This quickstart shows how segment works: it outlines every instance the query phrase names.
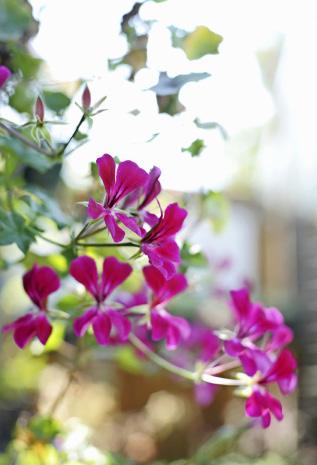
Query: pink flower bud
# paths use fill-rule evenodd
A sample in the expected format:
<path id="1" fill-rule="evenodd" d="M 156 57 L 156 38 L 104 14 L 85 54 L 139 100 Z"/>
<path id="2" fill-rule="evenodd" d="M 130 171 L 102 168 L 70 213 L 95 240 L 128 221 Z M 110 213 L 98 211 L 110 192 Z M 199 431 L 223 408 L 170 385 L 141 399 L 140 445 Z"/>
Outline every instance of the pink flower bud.
<path id="1" fill-rule="evenodd" d="M 87 85 L 86 85 L 83 92 L 82 97 L 82 106 L 85 111 L 86 111 L 90 108 L 91 102 L 91 96 L 90 91 Z"/>
<path id="2" fill-rule="evenodd" d="M 4 86 L 5 82 L 10 78 L 12 74 L 11 72 L 6 66 L 2 65 L 1 67 L 0 65 L 0 88 Z"/>
<path id="3" fill-rule="evenodd" d="M 42 123 L 44 122 L 44 118 L 45 112 L 44 104 L 41 98 L 38 96 L 36 101 L 35 108 L 35 115 L 38 121 Z"/>

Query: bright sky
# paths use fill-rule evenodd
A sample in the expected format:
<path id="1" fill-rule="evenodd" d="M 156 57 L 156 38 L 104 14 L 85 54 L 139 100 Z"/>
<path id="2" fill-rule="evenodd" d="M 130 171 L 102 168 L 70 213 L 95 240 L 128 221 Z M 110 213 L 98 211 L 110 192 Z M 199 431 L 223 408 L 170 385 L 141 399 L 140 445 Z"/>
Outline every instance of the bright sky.
<path id="1" fill-rule="evenodd" d="M 317 37 L 317 6 L 315 0 L 265 0 L 170 0 L 160 3 L 148 1 L 141 8 L 141 18 L 156 21 L 149 36 L 148 69 L 139 72 L 134 83 L 126 82 L 127 70 L 123 65 L 114 72 L 107 71 L 107 59 L 121 57 L 127 49 L 126 39 L 119 34 L 122 15 L 131 9 L 134 0 L 109 1 L 105 0 L 32 0 L 36 15 L 40 20 L 40 31 L 33 41 L 33 49 L 49 63 L 48 81 L 66 82 L 82 78 L 89 80 L 94 100 L 108 94 L 107 111 L 96 118 L 89 143 L 69 158 L 64 171 L 65 177 L 74 184 L 83 182 L 89 162 L 106 151 L 122 159 L 131 158 L 149 168 L 156 163 L 163 171 L 162 181 L 166 188 L 190 190 L 197 190 L 201 188 L 222 189 L 229 185 L 241 164 L 241 157 L 235 154 L 235 137 L 247 130 L 251 131 L 266 125 L 275 118 L 275 130 L 261 134 L 261 147 L 255 185 L 267 201 L 275 196 L 296 202 L 298 196 L 289 194 L 290 179 L 295 189 L 300 189 L 304 198 L 310 198 L 317 178 L 316 150 L 313 137 L 317 98 L 316 85 L 317 70 L 311 65 Z M 167 71 L 170 76 L 196 71 L 208 71 L 212 76 L 204 81 L 186 84 L 180 93 L 180 100 L 186 107 L 186 111 L 172 118 L 165 114 L 158 114 L 154 92 L 146 89 L 155 84 L 159 71 Z M 168 25 L 191 30 L 202 23 L 225 37 L 218 56 L 205 56 L 199 60 L 188 61 L 182 50 L 172 49 Z M 266 89 L 256 53 L 267 53 L 282 41 L 283 45 L 273 95 Z M 224 143 L 217 131 L 198 130 L 192 122 L 197 115 L 202 121 L 216 121 L 222 124 L 233 138 L 231 142 Z M 180 151 L 198 137 L 205 139 L 206 147 L 201 157 L 194 159 Z M 76 109 L 68 115 L 70 121 L 79 116 Z M 136 116 L 128 113 L 136 108 L 141 112 Z M 153 134 L 158 132 L 159 136 L 147 143 Z M 175 175 L 181 169 L 182 176 Z"/>

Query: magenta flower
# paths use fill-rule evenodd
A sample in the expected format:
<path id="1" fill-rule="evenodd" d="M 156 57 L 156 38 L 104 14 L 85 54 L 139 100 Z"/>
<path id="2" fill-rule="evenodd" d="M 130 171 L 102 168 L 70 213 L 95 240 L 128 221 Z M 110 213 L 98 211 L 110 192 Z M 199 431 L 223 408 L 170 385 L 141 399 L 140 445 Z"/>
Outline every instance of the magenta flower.
<path id="1" fill-rule="evenodd" d="M 271 413 L 279 420 L 283 419 L 282 407 L 279 401 L 268 392 L 267 388 L 268 384 L 277 383 L 282 394 L 287 395 L 291 393 L 295 388 L 297 384 L 297 377 L 295 372 L 297 367 L 297 363 L 290 350 L 284 349 L 273 362 L 265 353 L 259 350 L 257 352 L 252 351 L 257 367 L 257 371 L 254 377 L 255 386 L 251 395 L 246 402 L 246 414 L 251 417 L 261 417 L 263 428 L 270 426 Z"/>
<path id="2" fill-rule="evenodd" d="M 166 346 L 168 350 L 176 349 L 182 340 L 190 336 L 190 327 L 187 321 L 181 317 L 171 315 L 163 306 L 176 295 L 185 290 L 187 286 L 187 282 L 185 276 L 181 274 L 174 275 L 171 279 L 167 280 L 159 270 L 152 266 L 143 267 L 143 273 L 147 284 L 153 292 L 152 299 L 150 303 L 150 308 L 151 312 L 150 317 L 151 322 L 152 338 L 155 342 L 164 339 L 166 340 Z"/>
<path id="3" fill-rule="evenodd" d="M 103 269 L 100 279 L 98 276 L 97 267 L 95 261 L 91 258 L 87 256 L 81 256 L 72 261 L 70 269 L 70 274 L 79 282 L 84 285 L 86 289 L 95 299 L 95 305 L 87 310 L 79 317 L 74 320 L 74 329 L 75 333 L 78 337 L 82 337 L 86 332 L 89 326 L 92 326 L 95 337 L 98 343 L 105 346 L 111 342 L 111 332 L 114 327 L 117 334 L 116 339 L 120 341 L 126 340 L 131 330 L 131 325 L 129 319 L 119 311 L 107 306 L 105 302 L 113 291 L 128 278 L 132 271 L 131 266 L 125 263 L 122 263 L 114 257 L 107 257 L 103 263 Z"/>
<path id="4" fill-rule="evenodd" d="M 0 89 L 3 87 L 6 82 L 11 76 L 12 74 L 10 70 L 6 66 L 2 65 L 0 67 Z"/>
<path id="5" fill-rule="evenodd" d="M 283 419 L 283 415 L 282 406 L 280 402 L 267 391 L 262 392 L 255 390 L 250 397 L 246 401 L 245 409 L 247 416 L 255 418 L 261 418 L 262 427 L 265 428 L 269 427 L 271 420 L 271 415 L 272 413 L 279 422 Z"/>
<path id="6" fill-rule="evenodd" d="M 265 334 L 269 333 L 270 337 L 267 341 L 265 347 L 266 352 L 278 349 L 291 342 L 293 335 L 292 331 L 284 323 L 283 315 L 276 308 L 265 308 L 260 304 L 251 302 L 248 289 L 244 288 L 236 291 L 231 291 L 232 303 L 232 308 L 237 324 L 235 331 L 235 336 L 231 339 L 224 342 L 224 346 L 227 354 L 233 357 L 239 357 L 247 374 L 251 376 L 256 372 L 256 364 L 251 350 L 257 351 L 258 350 L 254 343 Z"/>
<path id="7" fill-rule="evenodd" d="M 118 226 L 117 221 L 119 221 L 129 229 L 139 235 L 143 234 L 135 219 L 130 217 L 124 213 L 116 210 L 116 208 L 128 195 L 145 185 L 148 179 L 148 174 L 135 163 L 131 161 L 125 161 L 120 163 L 117 168 L 114 160 L 110 155 L 106 154 L 97 159 L 98 172 L 103 182 L 106 192 L 106 199 L 102 205 L 91 198 L 88 204 L 88 216 L 94 219 L 103 218 L 114 242 L 121 242 L 125 235 L 124 230 Z"/>
<path id="8" fill-rule="evenodd" d="M 179 207 L 177 203 L 171 203 L 166 209 L 164 214 L 160 217 L 155 225 L 142 237 L 141 244 L 141 251 L 148 256 L 150 264 L 159 270 L 167 279 L 176 273 L 176 268 L 180 261 L 180 255 L 179 248 L 175 240 L 175 236 L 180 230 L 187 215 L 187 211 L 183 208 Z"/>
<path id="9" fill-rule="evenodd" d="M 6 325 L 1 329 L 4 334 L 13 330 L 13 337 L 15 342 L 19 348 L 23 348 L 30 340 L 37 336 L 41 343 L 45 345 L 52 331 L 52 327 L 46 315 L 47 311 L 47 304 L 48 296 L 60 287 L 60 282 L 58 276 L 54 270 L 46 266 L 41 267 L 35 264 L 30 271 L 26 272 L 23 276 L 23 282 L 24 290 L 40 312 L 37 314 L 30 312 L 11 323 Z"/>

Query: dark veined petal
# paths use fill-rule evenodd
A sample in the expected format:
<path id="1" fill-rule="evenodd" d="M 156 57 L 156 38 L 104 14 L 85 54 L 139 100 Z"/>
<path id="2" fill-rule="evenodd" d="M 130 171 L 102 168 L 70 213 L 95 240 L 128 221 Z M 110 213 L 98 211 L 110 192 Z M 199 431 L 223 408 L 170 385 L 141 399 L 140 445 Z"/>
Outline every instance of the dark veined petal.
<path id="1" fill-rule="evenodd" d="M 102 155 L 104 156 L 99 157 L 96 161 L 98 169 L 98 173 L 102 180 L 107 194 L 107 202 L 110 197 L 111 199 L 112 192 L 115 182 L 115 175 L 116 165 L 114 160 L 111 155 L 107 154 Z"/>
<path id="2" fill-rule="evenodd" d="M 13 337 L 16 344 L 20 349 L 24 348 L 27 343 L 36 335 L 36 322 L 35 317 L 31 315 L 32 317 L 22 323 L 16 325 L 14 329 Z"/>
<path id="3" fill-rule="evenodd" d="M 117 171 L 116 181 L 113 190 L 111 201 L 110 200 L 111 205 L 106 204 L 110 207 L 113 206 L 130 193 L 139 187 L 143 187 L 146 182 L 148 178 L 148 174 L 135 163 L 131 161 L 124 161 L 119 164 Z"/>
<path id="4" fill-rule="evenodd" d="M 148 176 L 148 178 L 144 187 L 144 198 L 143 200 L 138 207 L 139 211 L 143 209 L 148 205 L 158 196 L 161 191 L 161 186 L 159 181 L 158 180 L 161 174 L 161 170 L 157 167 L 154 166 L 151 170 Z"/>
<path id="5" fill-rule="evenodd" d="M 103 267 L 101 286 L 102 300 L 109 296 L 112 291 L 117 287 L 125 281 L 132 272 L 132 268 L 129 264 L 121 262 L 114 257 L 108 257 L 104 260 Z"/>
<path id="6" fill-rule="evenodd" d="M 98 282 L 98 276 L 97 267 L 95 261 L 91 257 L 83 255 L 75 259 L 71 262 L 70 270 L 70 274 L 79 282 L 84 285 L 87 291 L 91 294 L 98 300 L 99 295 Z"/>

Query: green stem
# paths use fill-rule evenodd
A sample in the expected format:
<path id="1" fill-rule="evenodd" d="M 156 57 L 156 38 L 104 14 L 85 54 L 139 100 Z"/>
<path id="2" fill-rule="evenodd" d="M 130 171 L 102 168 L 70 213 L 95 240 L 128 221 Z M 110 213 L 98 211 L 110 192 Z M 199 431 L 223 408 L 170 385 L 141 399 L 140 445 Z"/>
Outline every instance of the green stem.
<path id="1" fill-rule="evenodd" d="M 195 382 L 196 377 L 196 373 L 190 371 L 176 366 L 158 355 L 148 348 L 141 340 L 131 333 L 129 337 L 129 340 L 133 346 L 140 350 L 143 353 L 152 361 L 157 365 L 166 370 L 177 375 Z"/>
<path id="2" fill-rule="evenodd" d="M 61 150 L 59 151 L 59 155 L 62 156 L 65 152 L 67 148 L 71 142 L 78 132 L 81 126 L 85 120 L 86 119 L 86 115 L 87 114 L 83 113 L 75 129 L 70 137 L 67 142 L 63 145 Z"/>
<path id="3" fill-rule="evenodd" d="M 52 158 L 54 155 L 54 153 L 48 151 L 34 143 L 29 139 L 15 129 L 7 125 L 0 121 L 0 128 L 4 129 L 6 132 L 15 138 L 20 140 L 21 142 L 40 153 L 41 153 L 46 156 Z"/>
<path id="4" fill-rule="evenodd" d="M 190 371 L 186 369 L 176 366 L 160 356 L 147 347 L 144 343 L 133 334 L 130 333 L 129 340 L 133 346 L 134 346 L 147 356 L 152 362 L 164 369 L 172 373 L 189 380 L 196 382 L 203 381 L 209 383 L 218 385 L 233 386 L 239 386 L 245 384 L 243 381 L 239 380 L 230 379 L 214 376 L 204 373 L 201 376 L 199 373 Z"/>
<path id="5" fill-rule="evenodd" d="M 76 242 L 77 247 L 78 246 L 85 247 L 139 247 L 139 245 L 131 242 L 113 243 L 86 243 Z"/>

